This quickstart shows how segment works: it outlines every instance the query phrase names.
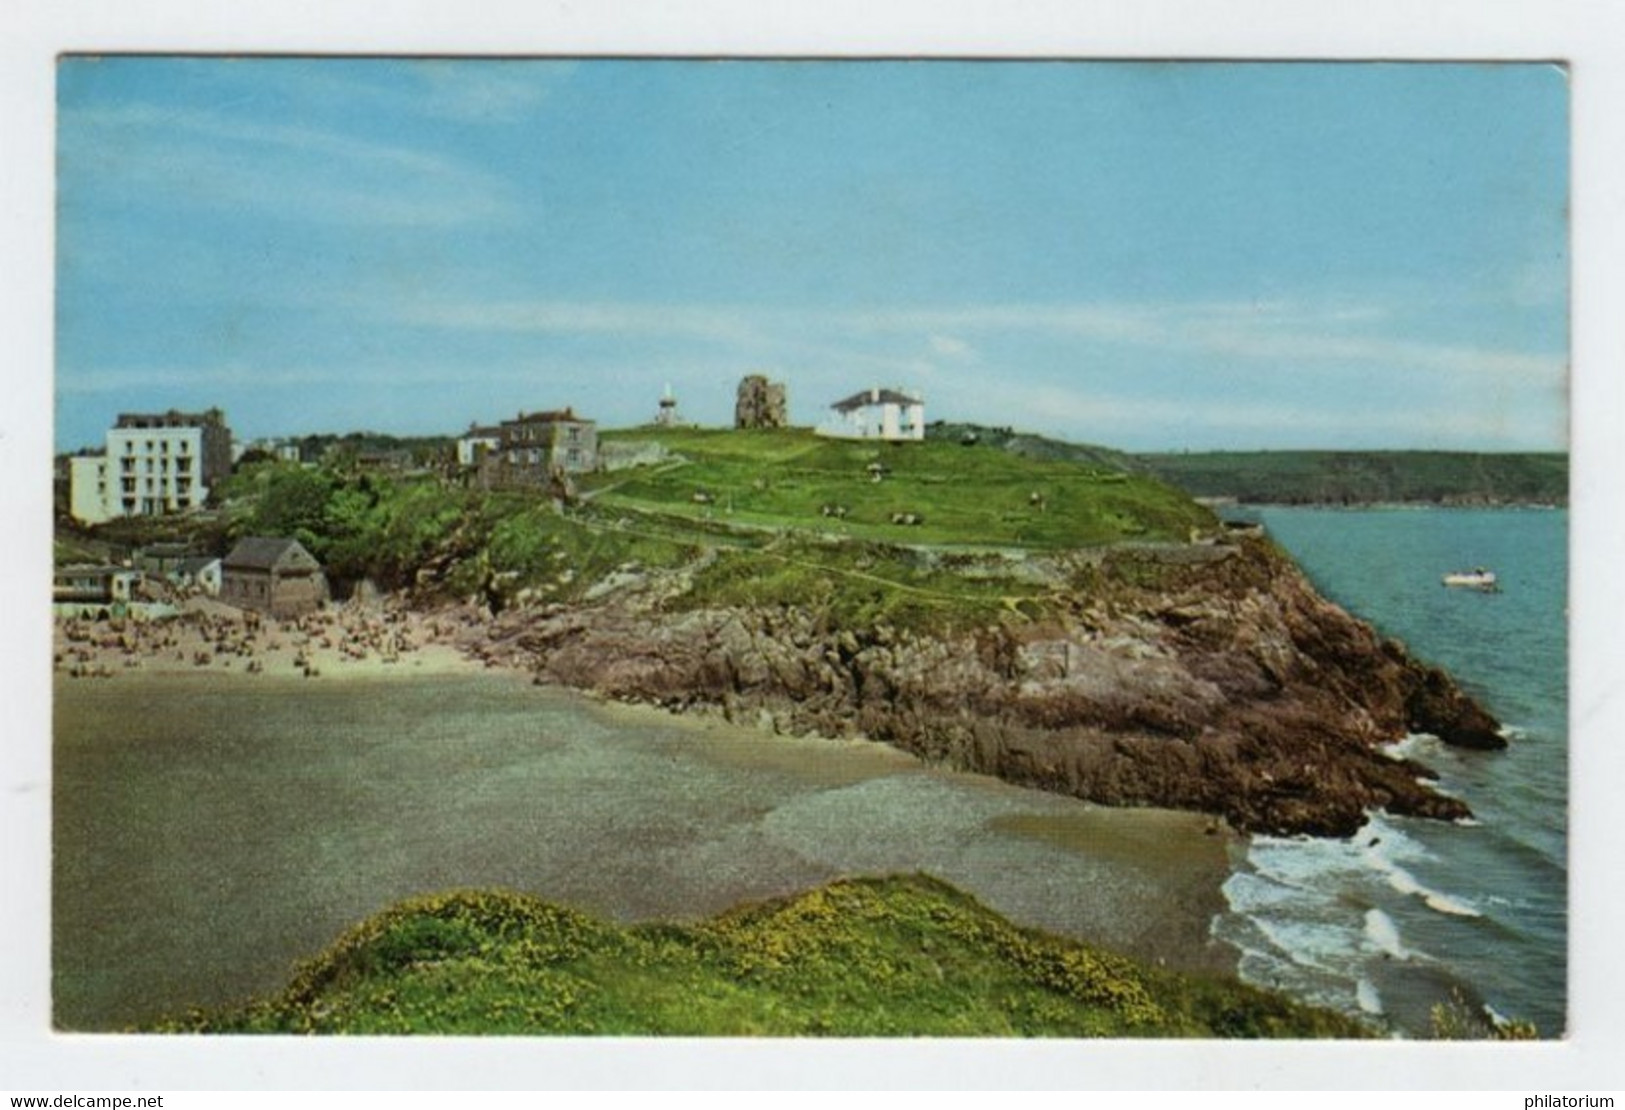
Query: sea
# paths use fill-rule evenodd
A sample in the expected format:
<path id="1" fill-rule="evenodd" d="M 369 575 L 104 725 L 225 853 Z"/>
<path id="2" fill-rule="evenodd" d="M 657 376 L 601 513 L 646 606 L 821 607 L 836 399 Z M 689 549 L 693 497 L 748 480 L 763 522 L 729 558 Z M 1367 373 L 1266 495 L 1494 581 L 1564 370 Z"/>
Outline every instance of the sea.
<path id="1" fill-rule="evenodd" d="M 1429 662 L 1441 665 L 1503 722 L 1510 747 L 1497 753 L 1451 749 L 1428 735 L 1412 735 L 1393 748 L 1439 772 L 1438 788 L 1468 802 L 1475 819 L 1453 824 L 1372 813 L 1357 835 L 1344 840 L 1255 837 L 1223 888 L 1228 908 L 1213 922 L 1213 935 L 1239 950 L 1242 979 L 1377 1021 L 1399 1036 L 1430 1036 L 1435 1006 L 1443 1004 L 1483 1017 L 1533 1022 L 1542 1038 L 1560 1037 L 1565 1031 L 1568 920 L 1567 511 L 1562 509 L 1272 508 L 1249 510 L 1299 563 L 1321 592 Z M 1443 573 L 1483 566 L 1497 573 L 1499 593 L 1444 587 Z"/>

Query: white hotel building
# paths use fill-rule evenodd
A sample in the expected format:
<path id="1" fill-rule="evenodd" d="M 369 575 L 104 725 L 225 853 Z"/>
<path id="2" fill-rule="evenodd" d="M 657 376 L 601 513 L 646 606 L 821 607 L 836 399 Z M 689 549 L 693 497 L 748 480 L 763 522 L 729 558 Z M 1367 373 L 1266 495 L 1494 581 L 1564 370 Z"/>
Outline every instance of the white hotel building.
<path id="1" fill-rule="evenodd" d="M 183 512 L 203 506 L 212 488 L 231 471 L 231 434 L 218 408 L 201 413 L 120 414 L 114 427 L 107 432 L 104 455 L 73 457 L 70 468 L 70 514 L 79 521 L 93 525 L 118 517 Z"/>

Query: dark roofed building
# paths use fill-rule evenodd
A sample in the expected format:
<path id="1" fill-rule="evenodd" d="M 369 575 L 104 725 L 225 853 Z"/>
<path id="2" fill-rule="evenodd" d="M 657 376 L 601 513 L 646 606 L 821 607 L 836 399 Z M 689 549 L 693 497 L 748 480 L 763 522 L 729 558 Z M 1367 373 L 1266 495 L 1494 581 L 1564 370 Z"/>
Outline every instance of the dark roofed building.
<path id="1" fill-rule="evenodd" d="M 188 542 L 160 542 L 147 545 L 138 550 L 135 555 L 135 562 L 146 574 L 157 576 L 165 576 L 177 570 L 183 561 L 199 554 Z"/>
<path id="2" fill-rule="evenodd" d="M 578 416 L 570 407 L 563 410 L 521 414 L 514 420 L 501 423 L 496 449 L 486 451 L 479 465 L 480 481 L 485 488 L 551 488 L 558 476 L 590 472 L 598 468 L 598 447 L 595 421 Z"/>
<path id="3" fill-rule="evenodd" d="M 877 387 L 862 391 L 831 405 L 833 416 L 818 430 L 823 434 L 845 438 L 879 439 L 894 441 L 923 439 L 925 424 L 923 398 L 896 390 Z"/>
<path id="4" fill-rule="evenodd" d="M 296 539 L 282 537 L 249 537 L 240 541 L 223 560 L 220 593 L 221 600 L 241 608 L 258 610 L 279 618 L 295 616 L 315 610 L 328 599 L 328 587 L 321 565 Z"/>

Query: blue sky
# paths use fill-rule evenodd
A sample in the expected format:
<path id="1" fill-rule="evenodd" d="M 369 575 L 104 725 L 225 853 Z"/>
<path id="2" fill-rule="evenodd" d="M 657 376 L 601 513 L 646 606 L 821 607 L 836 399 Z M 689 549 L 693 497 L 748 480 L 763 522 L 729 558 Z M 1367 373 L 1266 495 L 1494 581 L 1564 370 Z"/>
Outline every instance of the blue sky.
<path id="1" fill-rule="evenodd" d="M 830 403 L 870 384 L 922 390 L 930 418 L 979 420 L 1132 449 L 1303 447 L 1558 449 L 1566 447 L 1568 338 L 1568 83 L 1547 65 L 174 59 L 70 58 L 59 65 L 56 445 L 94 445 L 119 411 L 222 406 L 239 437 L 355 429 L 434 434 L 566 403 L 610 426 L 646 421 L 668 382 L 693 420 L 726 422 L 739 377 L 762 371 L 788 382 L 793 420 L 816 424 Z"/>

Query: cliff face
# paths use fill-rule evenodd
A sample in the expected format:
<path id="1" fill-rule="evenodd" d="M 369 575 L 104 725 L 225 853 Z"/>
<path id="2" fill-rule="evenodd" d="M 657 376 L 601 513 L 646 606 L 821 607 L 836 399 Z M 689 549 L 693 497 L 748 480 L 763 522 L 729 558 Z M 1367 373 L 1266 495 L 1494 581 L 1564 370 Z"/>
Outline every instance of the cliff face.
<path id="1" fill-rule="evenodd" d="M 1056 587 L 1041 619 L 1012 618 L 971 632 L 927 635 L 888 628 L 838 628 L 809 606 L 683 610 L 672 604 L 685 588 L 679 577 L 636 577 L 589 606 L 509 613 L 488 627 L 476 651 L 530 669 L 542 680 L 671 708 L 717 707 L 734 719 L 797 733 L 868 736 L 950 765 L 1106 804 L 1166 806 L 1212 812 L 1247 831 L 1349 835 L 1370 809 L 1448 819 L 1468 816 L 1466 804 L 1430 790 L 1427 767 L 1383 754 L 1381 747 L 1411 731 L 1434 733 L 1448 743 L 1487 748 L 1504 746 L 1495 722 L 1448 679 L 1318 595 L 1293 565 L 1265 542 L 1248 539 L 1236 546 L 1171 553 L 1127 550 L 1051 561 L 1042 569 Z"/>

